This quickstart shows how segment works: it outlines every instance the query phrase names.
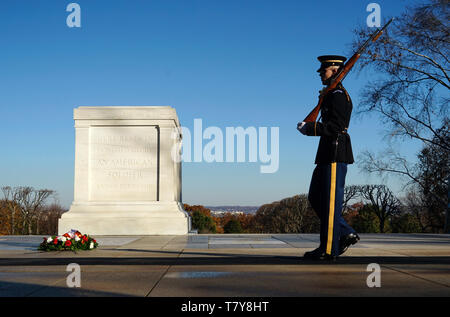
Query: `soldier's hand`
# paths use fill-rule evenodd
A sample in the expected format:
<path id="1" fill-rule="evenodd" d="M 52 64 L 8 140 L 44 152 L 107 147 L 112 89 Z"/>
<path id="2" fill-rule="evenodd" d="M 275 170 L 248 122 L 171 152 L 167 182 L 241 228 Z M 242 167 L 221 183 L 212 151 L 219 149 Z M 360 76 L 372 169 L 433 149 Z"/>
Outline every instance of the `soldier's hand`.
<path id="1" fill-rule="evenodd" d="M 297 130 L 301 133 L 305 135 L 306 130 L 305 127 L 306 122 L 299 122 L 297 125 Z"/>

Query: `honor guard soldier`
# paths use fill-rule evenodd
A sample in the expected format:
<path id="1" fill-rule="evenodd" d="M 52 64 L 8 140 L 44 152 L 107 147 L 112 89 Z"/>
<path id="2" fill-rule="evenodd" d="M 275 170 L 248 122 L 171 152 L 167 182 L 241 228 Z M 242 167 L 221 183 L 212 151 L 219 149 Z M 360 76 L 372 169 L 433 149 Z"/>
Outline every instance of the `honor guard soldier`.
<path id="1" fill-rule="evenodd" d="M 311 205 L 320 219 L 320 244 L 318 248 L 304 254 L 304 259 L 321 260 L 336 260 L 338 256 L 345 252 L 348 247 L 358 242 L 359 237 L 353 228 L 348 225 L 341 215 L 344 195 L 345 179 L 347 171 L 347 165 L 354 162 L 350 138 L 347 130 L 349 125 L 352 109 L 352 102 L 345 88 L 339 83 L 336 88 L 328 92 L 324 97 L 321 108 L 321 122 L 300 122 L 296 128 L 303 134 L 309 136 L 319 136 L 320 140 L 315 160 L 316 166 L 313 173 L 308 196 Z M 318 56 L 321 66 L 317 71 L 321 78 L 323 85 L 328 86 L 345 62 L 346 58 L 342 56 L 332 55 Z"/>

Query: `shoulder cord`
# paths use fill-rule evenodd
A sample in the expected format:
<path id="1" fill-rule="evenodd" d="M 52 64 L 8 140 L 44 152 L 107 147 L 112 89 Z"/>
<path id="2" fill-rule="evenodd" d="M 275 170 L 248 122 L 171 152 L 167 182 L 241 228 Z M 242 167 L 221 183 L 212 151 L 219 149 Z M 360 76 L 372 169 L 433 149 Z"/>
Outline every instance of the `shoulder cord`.
<path id="1" fill-rule="evenodd" d="M 339 88 L 343 90 L 345 92 L 348 102 L 352 103 L 351 102 L 351 100 L 349 95 L 345 88 L 343 87 L 342 83 L 339 83 Z M 344 134 L 347 134 L 348 127 L 347 127 L 340 133 Z"/>
<path id="2" fill-rule="evenodd" d="M 314 123 L 314 136 L 318 136 L 317 135 L 316 129 L 317 123 L 321 118 L 321 114 L 318 119 L 318 121 L 317 119 Z"/>

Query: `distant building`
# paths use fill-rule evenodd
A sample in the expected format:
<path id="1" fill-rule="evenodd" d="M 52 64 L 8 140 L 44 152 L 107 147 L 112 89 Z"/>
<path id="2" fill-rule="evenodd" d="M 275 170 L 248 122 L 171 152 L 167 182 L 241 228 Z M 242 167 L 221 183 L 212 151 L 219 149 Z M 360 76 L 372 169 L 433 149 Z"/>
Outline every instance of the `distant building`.
<path id="1" fill-rule="evenodd" d="M 242 215 L 246 213 L 242 211 L 231 211 L 215 210 L 211 210 L 211 214 L 214 216 L 219 217 L 221 217 L 228 213 L 232 214 L 233 215 Z"/>

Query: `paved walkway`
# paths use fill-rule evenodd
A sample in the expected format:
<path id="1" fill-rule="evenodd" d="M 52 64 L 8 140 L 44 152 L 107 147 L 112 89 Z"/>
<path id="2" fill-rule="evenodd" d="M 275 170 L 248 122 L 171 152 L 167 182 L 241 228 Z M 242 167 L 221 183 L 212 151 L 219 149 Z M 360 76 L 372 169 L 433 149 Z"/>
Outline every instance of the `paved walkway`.
<path id="1" fill-rule="evenodd" d="M 100 247 L 92 251 L 68 252 L 40 252 L 36 250 L 43 237 L 39 236 L 0 236 L 0 296 L 32 297 L 37 296 L 95 296 L 184 297 L 284 297 L 319 296 L 450 296 L 450 235 L 416 234 L 362 234 L 360 242 L 348 250 L 335 264 L 306 261 L 301 258 L 304 252 L 316 248 L 319 238 L 317 234 L 279 234 L 253 235 L 132 236 L 97 236 Z M 80 279 L 81 287 L 67 287 L 67 280 L 72 271 L 67 271 L 69 263 L 77 263 L 81 271 Z M 375 276 L 376 272 L 367 266 L 374 263 L 380 266 L 379 280 Z M 368 287 L 368 282 L 380 281 L 380 287 Z"/>

